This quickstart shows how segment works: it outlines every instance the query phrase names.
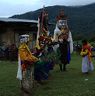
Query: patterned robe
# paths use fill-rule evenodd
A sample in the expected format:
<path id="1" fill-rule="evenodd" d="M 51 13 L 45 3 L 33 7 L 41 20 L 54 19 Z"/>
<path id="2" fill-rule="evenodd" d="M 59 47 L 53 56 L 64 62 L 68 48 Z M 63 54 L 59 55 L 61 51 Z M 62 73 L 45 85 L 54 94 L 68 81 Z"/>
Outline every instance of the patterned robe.
<path id="1" fill-rule="evenodd" d="M 91 57 L 92 53 L 91 52 L 91 48 L 89 44 L 88 44 L 84 46 L 83 46 L 80 54 L 82 57 L 82 72 L 85 73 L 91 71 L 95 70 L 94 69 L 94 67 L 92 63 Z"/>

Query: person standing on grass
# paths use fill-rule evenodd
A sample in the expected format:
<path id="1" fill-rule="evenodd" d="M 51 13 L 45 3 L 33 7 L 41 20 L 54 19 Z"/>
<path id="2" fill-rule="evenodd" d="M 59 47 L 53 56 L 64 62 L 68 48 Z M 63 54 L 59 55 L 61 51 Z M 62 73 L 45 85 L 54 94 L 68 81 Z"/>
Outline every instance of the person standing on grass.
<path id="1" fill-rule="evenodd" d="M 82 49 L 80 54 L 82 57 L 82 73 L 88 74 L 90 72 L 88 71 L 93 71 L 94 69 L 94 68 L 91 58 L 92 54 L 91 49 L 91 45 L 86 41 L 88 40 L 83 40 L 82 43 Z"/>
<path id="2" fill-rule="evenodd" d="M 60 61 L 59 68 L 60 66 L 60 71 L 66 71 L 66 65 L 70 63 L 70 49 L 69 42 L 67 40 L 67 35 L 65 35 L 61 36 L 64 38 L 59 38 L 59 49 L 58 47 L 59 51 L 59 55 L 60 54 L 59 58 L 61 62 Z"/>
<path id="3" fill-rule="evenodd" d="M 21 82 L 21 88 L 26 91 L 26 90 L 29 91 L 32 87 L 33 89 L 33 80 L 34 82 L 33 77 L 33 73 L 32 75 L 33 71 L 33 67 L 35 66 L 33 66 L 38 60 L 39 62 L 39 59 L 33 55 L 32 54 L 29 48 L 28 47 L 29 39 L 29 35 L 25 34 L 23 35 L 21 35 L 20 38 L 20 45 L 18 49 L 18 64 L 17 79 L 19 79 Z"/>
<path id="4" fill-rule="evenodd" d="M 60 69 L 60 71 L 66 71 L 66 65 L 70 63 L 70 58 L 71 60 L 70 55 L 73 51 L 73 44 L 72 35 L 67 23 L 67 17 L 64 12 L 64 10 L 60 10 L 60 11 L 57 17 L 56 28 L 55 26 L 54 34 L 53 38 L 55 42 L 57 42 L 59 43 L 54 46 L 54 51 L 57 52 L 55 51 L 59 52 L 57 54 L 60 61 L 61 61 L 59 65 Z"/>

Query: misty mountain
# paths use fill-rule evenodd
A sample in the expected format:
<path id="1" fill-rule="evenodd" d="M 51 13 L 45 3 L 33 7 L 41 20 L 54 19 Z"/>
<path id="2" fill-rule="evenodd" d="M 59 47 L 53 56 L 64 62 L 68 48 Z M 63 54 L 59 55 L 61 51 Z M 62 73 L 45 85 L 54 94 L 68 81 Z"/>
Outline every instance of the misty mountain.
<path id="1" fill-rule="evenodd" d="M 49 22 L 54 24 L 55 25 L 51 25 L 50 28 L 51 32 L 53 33 L 54 28 L 56 23 L 56 17 L 58 14 L 60 10 L 60 9 L 64 9 L 65 13 L 68 17 L 68 25 L 73 35 L 73 37 L 77 39 L 87 38 L 91 39 L 89 38 L 94 38 L 95 36 L 94 37 L 95 33 L 94 35 L 95 31 L 95 3 L 94 3 L 92 4 L 91 4 L 83 6 L 61 6 L 55 5 L 57 6 L 51 6 L 45 7 L 45 10 L 47 10 L 49 15 Z M 43 10 L 41 9 L 37 9 L 39 10 L 29 12 L 19 15 L 15 15 L 10 18 L 28 19 L 32 19 L 37 20 L 38 16 L 39 16 L 41 11 Z"/>

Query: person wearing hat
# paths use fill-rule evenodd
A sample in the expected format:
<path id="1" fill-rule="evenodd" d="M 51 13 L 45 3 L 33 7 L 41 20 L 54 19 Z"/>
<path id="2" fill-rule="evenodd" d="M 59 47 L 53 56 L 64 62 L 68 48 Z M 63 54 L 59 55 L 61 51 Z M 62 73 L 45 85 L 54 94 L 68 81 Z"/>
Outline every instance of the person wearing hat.
<path id="1" fill-rule="evenodd" d="M 25 35 L 21 35 L 20 38 L 20 45 L 18 49 L 18 68 L 17 77 L 20 81 L 21 79 L 21 87 L 24 89 L 28 89 L 32 87 L 33 85 L 33 78 L 32 74 L 33 70 L 33 64 L 38 61 L 38 58 L 32 55 L 31 51 L 30 53 L 30 48 L 29 50 L 27 43 L 28 45 L 29 39 L 29 35 L 23 34 Z"/>

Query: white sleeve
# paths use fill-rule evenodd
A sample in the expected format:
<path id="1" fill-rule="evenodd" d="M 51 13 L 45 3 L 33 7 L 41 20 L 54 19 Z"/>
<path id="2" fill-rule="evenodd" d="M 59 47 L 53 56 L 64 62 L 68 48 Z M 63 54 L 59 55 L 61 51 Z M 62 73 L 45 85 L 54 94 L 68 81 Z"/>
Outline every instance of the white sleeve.
<path id="1" fill-rule="evenodd" d="M 18 68 L 17 75 L 17 79 L 22 80 L 22 70 L 21 63 L 20 56 L 18 56 Z"/>
<path id="2" fill-rule="evenodd" d="M 69 30 L 69 35 L 68 40 L 70 43 L 70 53 L 74 52 L 73 51 L 73 41 L 71 32 Z"/>

